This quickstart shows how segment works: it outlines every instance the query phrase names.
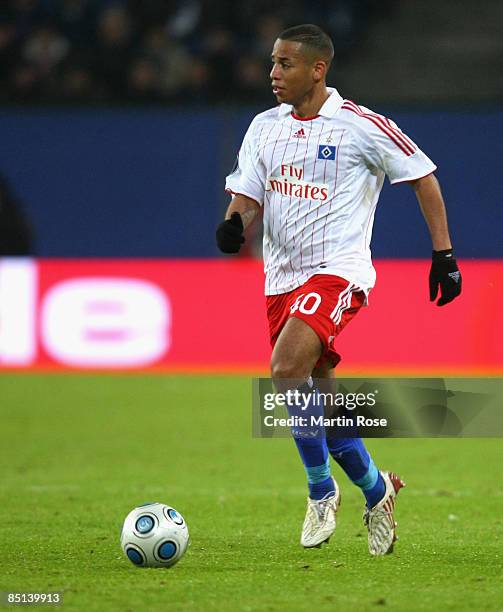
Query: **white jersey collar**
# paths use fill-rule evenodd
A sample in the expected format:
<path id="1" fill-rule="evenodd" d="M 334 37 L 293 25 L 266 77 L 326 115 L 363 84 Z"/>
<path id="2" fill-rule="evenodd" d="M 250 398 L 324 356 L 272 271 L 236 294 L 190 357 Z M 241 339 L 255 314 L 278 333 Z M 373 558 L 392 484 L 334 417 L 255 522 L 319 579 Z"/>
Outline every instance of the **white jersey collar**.
<path id="1" fill-rule="evenodd" d="M 318 116 L 322 116 L 332 118 L 339 109 L 343 102 L 343 98 L 335 88 L 327 87 L 327 89 L 330 95 L 321 108 L 318 113 Z M 293 106 L 288 104 L 282 103 L 278 109 L 278 116 L 285 116 L 293 113 Z"/>

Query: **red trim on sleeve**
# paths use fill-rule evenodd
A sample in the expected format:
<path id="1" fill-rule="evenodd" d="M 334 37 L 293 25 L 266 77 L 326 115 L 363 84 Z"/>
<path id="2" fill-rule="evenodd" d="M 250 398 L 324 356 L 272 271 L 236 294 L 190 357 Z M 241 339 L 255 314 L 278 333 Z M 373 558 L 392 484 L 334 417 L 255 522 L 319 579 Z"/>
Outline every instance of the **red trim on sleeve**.
<path id="1" fill-rule="evenodd" d="M 348 110 L 372 122 L 384 133 L 408 156 L 412 155 L 416 150 L 411 141 L 401 132 L 390 124 L 386 118 L 380 115 L 372 113 L 364 113 L 359 106 L 350 100 L 346 100 L 341 108 L 345 110 Z"/>
<path id="2" fill-rule="evenodd" d="M 436 166 L 435 169 L 432 170 L 423 175 L 417 177 L 411 178 L 407 178 L 398 180 L 391 183 L 393 185 L 395 185 L 407 182 L 415 181 L 430 175 L 434 173 L 437 168 Z"/>
<path id="3" fill-rule="evenodd" d="M 235 196 L 240 195 L 255 202 L 261 208 L 261 204 L 254 198 L 244 193 L 236 192 L 229 188 L 228 188 L 224 190 L 227 191 L 225 192 L 233 196 Z"/>

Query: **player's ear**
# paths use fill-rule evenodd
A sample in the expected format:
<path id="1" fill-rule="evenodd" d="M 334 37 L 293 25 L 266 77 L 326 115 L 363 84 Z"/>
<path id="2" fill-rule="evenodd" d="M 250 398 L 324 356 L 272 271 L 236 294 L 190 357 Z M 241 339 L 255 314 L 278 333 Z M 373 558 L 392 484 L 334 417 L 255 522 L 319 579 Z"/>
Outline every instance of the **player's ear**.
<path id="1" fill-rule="evenodd" d="M 313 68 L 313 79 L 317 82 L 323 81 L 325 79 L 328 68 L 326 62 L 322 60 L 315 61 Z"/>

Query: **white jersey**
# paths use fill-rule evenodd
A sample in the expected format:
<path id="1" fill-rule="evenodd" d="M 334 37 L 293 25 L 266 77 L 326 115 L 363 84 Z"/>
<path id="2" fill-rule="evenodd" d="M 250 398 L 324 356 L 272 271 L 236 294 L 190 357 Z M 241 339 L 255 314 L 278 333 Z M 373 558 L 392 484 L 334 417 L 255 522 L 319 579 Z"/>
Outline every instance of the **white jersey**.
<path id="1" fill-rule="evenodd" d="M 371 259 L 370 243 L 375 210 L 386 174 L 392 183 L 420 178 L 434 171 L 437 167 L 392 121 L 340 96 L 335 89 L 329 89 L 330 95 L 315 118 L 301 118 L 295 116 L 291 105 L 284 104 L 256 115 L 249 127 L 239 153 L 237 168 L 226 178 L 226 190 L 233 194 L 242 194 L 257 201 L 264 209 L 264 233 L 263 246 L 266 295 L 281 294 L 295 289 L 316 274 L 334 274 L 346 279 L 368 294 L 375 282 L 375 272 Z"/>

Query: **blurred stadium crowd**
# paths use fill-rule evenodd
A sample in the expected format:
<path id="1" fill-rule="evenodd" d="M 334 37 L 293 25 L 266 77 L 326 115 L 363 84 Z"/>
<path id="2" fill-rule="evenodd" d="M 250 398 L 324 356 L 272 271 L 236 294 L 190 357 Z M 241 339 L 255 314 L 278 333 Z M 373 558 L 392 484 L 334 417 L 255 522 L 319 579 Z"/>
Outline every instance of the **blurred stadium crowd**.
<path id="1" fill-rule="evenodd" d="M 332 35 L 338 57 L 347 55 L 362 38 L 370 21 L 391 11 L 394 0 L 317 0 L 256 0 L 252 2 L 224 0 L 1 0 L 0 5 L 0 102 L 7 104 L 32 103 L 95 104 L 172 102 L 176 103 L 251 102 L 269 99 L 268 76 L 271 46 L 278 32 L 292 24 L 312 22 L 323 26 Z"/>

